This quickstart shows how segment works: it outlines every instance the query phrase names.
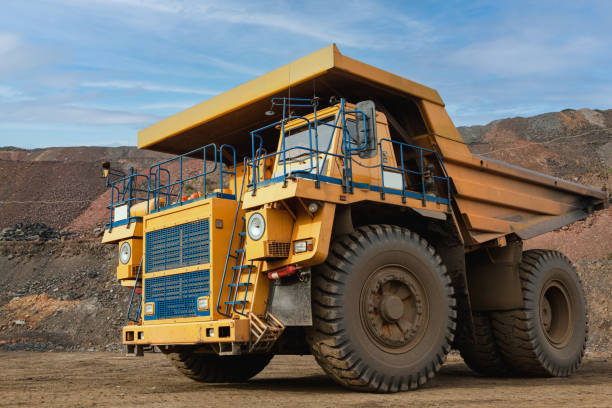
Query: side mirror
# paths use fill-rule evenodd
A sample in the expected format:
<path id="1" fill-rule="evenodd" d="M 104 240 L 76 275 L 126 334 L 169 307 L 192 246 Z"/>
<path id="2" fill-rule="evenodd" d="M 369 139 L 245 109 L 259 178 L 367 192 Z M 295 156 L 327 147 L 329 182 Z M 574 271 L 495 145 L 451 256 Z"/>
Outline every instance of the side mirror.
<path id="1" fill-rule="evenodd" d="M 356 113 L 357 137 L 357 145 L 364 148 L 356 152 L 362 158 L 372 158 L 376 153 L 376 145 L 377 141 L 376 132 L 376 111 L 374 102 L 370 100 L 365 100 L 356 104 L 355 110 L 361 112 L 365 115 L 365 122 L 363 115 Z"/>

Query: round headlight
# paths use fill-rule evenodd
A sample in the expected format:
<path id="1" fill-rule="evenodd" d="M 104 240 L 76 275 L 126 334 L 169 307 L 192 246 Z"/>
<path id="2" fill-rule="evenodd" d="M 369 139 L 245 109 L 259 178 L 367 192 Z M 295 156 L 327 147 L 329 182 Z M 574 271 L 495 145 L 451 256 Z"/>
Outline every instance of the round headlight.
<path id="1" fill-rule="evenodd" d="M 121 263 L 126 264 L 127 264 L 131 257 L 131 248 L 130 244 L 126 241 L 127 242 L 123 242 L 121 246 L 120 245 L 119 258 Z"/>
<path id="2" fill-rule="evenodd" d="M 247 230 L 249 237 L 253 240 L 259 240 L 263 236 L 265 229 L 265 221 L 263 216 L 259 213 L 255 213 L 250 216 L 247 226 Z"/>

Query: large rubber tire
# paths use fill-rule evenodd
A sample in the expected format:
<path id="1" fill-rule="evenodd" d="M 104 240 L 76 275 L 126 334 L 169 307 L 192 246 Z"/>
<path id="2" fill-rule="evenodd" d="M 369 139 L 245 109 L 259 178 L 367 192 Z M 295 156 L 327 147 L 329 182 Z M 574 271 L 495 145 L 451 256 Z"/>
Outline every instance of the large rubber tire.
<path id="1" fill-rule="evenodd" d="M 520 268 L 520 276 L 524 305 L 522 309 L 503 312 L 496 312 L 492 314 L 495 337 L 505 361 L 516 373 L 532 376 L 567 376 L 573 373 L 580 365 L 585 349 L 588 331 L 587 307 L 580 279 L 570 261 L 559 252 L 546 250 L 530 250 L 524 252 Z"/>
<path id="2" fill-rule="evenodd" d="M 443 363 L 452 343 L 456 324 L 456 304 L 450 278 L 441 259 L 427 242 L 416 234 L 406 229 L 385 225 L 372 225 L 359 228 L 351 234 L 337 238 L 333 243 L 326 262 L 313 270 L 313 326 L 308 332 L 307 338 L 314 356 L 325 372 L 339 384 L 355 390 L 374 392 L 394 392 L 417 388 L 435 376 Z"/>
<path id="3" fill-rule="evenodd" d="M 264 369 L 273 357 L 271 354 L 251 354 L 243 355 L 221 356 L 214 354 L 202 354 L 194 353 L 192 349 L 188 348 L 177 348 L 170 352 L 165 353 L 169 361 L 179 372 L 192 379 L 201 382 L 215 383 L 236 382 L 242 382 L 246 381 L 260 372 Z"/>
<path id="4" fill-rule="evenodd" d="M 495 339 L 491 319 L 487 312 L 472 312 L 472 318 L 474 325 L 474 342 L 470 339 L 465 339 L 457 346 L 464 361 L 469 368 L 480 375 L 492 377 L 505 377 L 512 373 L 508 366 L 504 361 Z"/>

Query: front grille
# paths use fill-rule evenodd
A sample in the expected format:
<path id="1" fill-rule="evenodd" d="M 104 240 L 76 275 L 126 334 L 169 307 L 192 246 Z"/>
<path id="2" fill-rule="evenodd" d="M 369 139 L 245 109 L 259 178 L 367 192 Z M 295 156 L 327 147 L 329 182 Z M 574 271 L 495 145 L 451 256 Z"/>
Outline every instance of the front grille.
<path id="1" fill-rule="evenodd" d="M 269 257 L 275 257 L 284 258 L 289 256 L 290 248 L 290 242 L 268 241 L 267 244 L 267 252 Z"/>
<path id="2" fill-rule="evenodd" d="M 146 233 L 146 268 L 145 272 L 149 273 L 171 269 L 208 263 L 210 254 L 209 249 L 209 219 L 197 221 L 149 232 Z"/>
<path id="3" fill-rule="evenodd" d="M 209 315 L 209 311 L 197 311 L 197 298 L 203 296 L 209 296 L 209 270 L 204 270 L 145 279 L 144 289 L 145 303 L 151 302 L 155 303 L 154 315 L 145 316 L 145 320 L 149 320 L 170 318 L 202 316 Z"/>

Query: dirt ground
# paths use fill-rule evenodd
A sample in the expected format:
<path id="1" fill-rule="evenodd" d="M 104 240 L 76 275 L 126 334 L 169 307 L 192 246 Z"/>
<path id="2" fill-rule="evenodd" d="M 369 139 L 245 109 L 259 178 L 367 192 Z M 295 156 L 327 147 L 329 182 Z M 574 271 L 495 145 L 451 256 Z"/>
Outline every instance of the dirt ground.
<path id="1" fill-rule="evenodd" d="M 182 376 L 169 365 L 161 354 L 146 354 L 144 358 L 127 357 L 117 353 L 56 353 L 0 352 L 0 406 L 10 407 L 19 406 L 102 406 L 192 407 L 245 406 L 306 406 L 329 407 L 351 406 L 367 407 L 390 406 L 396 407 L 445 406 L 513 406 L 555 406 L 610 407 L 612 400 L 612 360 L 596 355 L 589 356 L 579 371 L 569 378 L 495 379 L 478 377 L 469 370 L 458 356 L 450 356 L 437 378 L 422 389 L 404 393 L 380 395 L 350 392 L 338 386 L 326 377 L 311 356 L 277 356 L 263 372 L 246 384 L 201 384 Z"/>

